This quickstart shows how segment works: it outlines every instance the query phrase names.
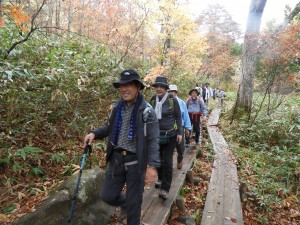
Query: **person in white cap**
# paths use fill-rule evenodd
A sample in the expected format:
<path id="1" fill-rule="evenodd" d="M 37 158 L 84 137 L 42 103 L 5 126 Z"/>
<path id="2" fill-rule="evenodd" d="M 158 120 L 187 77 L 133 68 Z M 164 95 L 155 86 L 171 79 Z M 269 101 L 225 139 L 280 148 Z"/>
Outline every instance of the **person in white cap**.
<path id="1" fill-rule="evenodd" d="M 189 136 L 189 134 L 192 128 L 185 101 L 184 101 L 178 97 L 178 89 L 176 85 L 169 85 L 169 89 L 168 92 L 172 94 L 175 98 L 176 97 L 179 103 L 180 108 L 181 112 L 182 124 L 183 129 L 182 130 L 182 139 L 184 140 L 184 132 L 186 136 Z M 185 141 L 181 141 L 181 143 L 177 143 L 176 146 L 178 156 L 177 157 L 177 168 L 180 169 L 182 168 L 183 152 L 184 154 L 185 147 L 184 142 Z M 185 133 L 184 131 L 185 129 Z"/>

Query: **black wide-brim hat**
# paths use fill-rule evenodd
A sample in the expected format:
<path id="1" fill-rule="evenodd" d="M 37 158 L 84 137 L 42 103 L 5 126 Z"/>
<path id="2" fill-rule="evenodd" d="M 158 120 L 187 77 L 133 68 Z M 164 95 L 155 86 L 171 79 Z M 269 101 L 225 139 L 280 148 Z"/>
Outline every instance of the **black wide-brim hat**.
<path id="1" fill-rule="evenodd" d="M 145 86 L 144 85 L 141 81 L 140 79 L 140 75 L 134 70 L 125 70 L 121 72 L 120 79 L 118 82 L 113 82 L 113 86 L 116 88 L 121 88 L 119 87 L 123 84 L 126 84 L 130 82 L 135 81 L 139 82 L 141 85 L 140 90 L 144 89 Z"/>
<path id="2" fill-rule="evenodd" d="M 169 87 L 167 79 L 165 76 L 157 76 L 154 84 L 151 85 L 154 87 L 161 86 L 167 89 L 169 89 Z"/>
<path id="3" fill-rule="evenodd" d="M 189 95 L 191 95 L 193 91 L 197 92 L 197 96 L 201 95 L 200 94 L 200 93 L 196 88 L 194 89 L 193 89 L 189 91 Z"/>

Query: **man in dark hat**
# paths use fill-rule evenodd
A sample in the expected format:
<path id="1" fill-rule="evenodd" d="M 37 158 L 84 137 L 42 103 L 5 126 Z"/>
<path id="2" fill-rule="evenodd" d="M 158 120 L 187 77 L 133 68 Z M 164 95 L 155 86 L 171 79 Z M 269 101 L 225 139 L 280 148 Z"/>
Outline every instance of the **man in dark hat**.
<path id="1" fill-rule="evenodd" d="M 159 197 L 165 200 L 168 198 L 168 193 L 170 189 L 172 181 L 173 161 L 173 154 L 177 141 L 177 143 L 181 143 L 182 139 L 182 123 L 180 107 L 177 99 L 173 95 L 168 93 L 167 91 L 169 87 L 168 85 L 167 78 L 163 76 L 158 76 L 152 86 L 155 87 L 156 94 L 151 98 L 150 103 L 155 109 L 156 114 L 159 122 L 160 136 L 160 153 L 162 164 L 161 168 L 158 169 L 158 178 L 160 182 L 156 183 L 155 187 L 160 187 Z"/>
<path id="2" fill-rule="evenodd" d="M 106 158 L 108 165 L 105 177 L 105 181 L 101 195 L 101 199 L 109 205 L 121 207 L 119 218 L 121 221 L 127 217 L 127 225 L 140 225 L 142 199 L 144 188 L 144 182 L 149 183 L 154 183 L 157 179 L 157 172 L 156 168 L 160 168 L 160 161 L 158 140 L 159 126 L 157 118 L 153 108 L 146 103 L 144 97 L 139 91 L 144 88 L 139 75 L 135 70 L 124 70 L 121 74 L 120 80 L 112 85 L 119 90 L 121 97 L 116 103 L 112 110 L 107 123 L 102 127 L 92 130 L 89 134 L 85 136 L 84 141 L 92 144 L 93 140 L 108 137 L 106 153 Z M 126 194 L 121 191 L 126 183 Z M 140 132 L 145 128 L 145 132 Z"/>
<path id="3" fill-rule="evenodd" d="M 195 133 L 195 142 L 197 146 L 199 143 L 200 131 L 201 117 L 202 115 L 205 116 L 207 115 L 207 111 L 204 104 L 203 100 L 199 97 L 200 94 L 198 90 L 196 88 L 191 90 L 190 89 L 189 95 L 190 95 L 186 102 L 186 104 L 188 111 L 193 130 Z M 186 137 L 186 145 L 189 146 L 190 144 L 190 137 Z"/>

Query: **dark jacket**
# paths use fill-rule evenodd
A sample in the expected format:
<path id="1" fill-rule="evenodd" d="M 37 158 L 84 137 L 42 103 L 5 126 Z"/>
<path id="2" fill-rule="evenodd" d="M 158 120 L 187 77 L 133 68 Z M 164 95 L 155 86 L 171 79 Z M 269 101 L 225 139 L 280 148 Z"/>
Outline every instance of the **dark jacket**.
<path id="1" fill-rule="evenodd" d="M 170 130 L 175 127 L 174 126 L 175 121 L 176 123 L 177 128 L 170 132 L 168 132 L 167 136 L 171 137 L 172 136 L 178 135 L 182 135 L 182 123 L 181 112 L 178 100 L 171 94 L 167 93 L 168 97 L 162 106 L 162 119 L 159 120 L 159 128 L 161 131 Z M 156 95 L 155 95 L 151 97 L 150 102 L 153 106 L 155 109 L 156 101 L 155 103 L 156 97 Z M 173 101 L 173 103 L 171 106 L 169 101 Z"/>
<path id="2" fill-rule="evenodd" d="M 155 113 L 152 107 L 148 104 L 146 102 L 142 95 L 142 102 L 138 110 L 137 116 L 136 129 L 136 145 L 137 153 L 136 151 L 139 167 L 139 172 L 145 171 L 148 165 L 152 166 L 157 168 L 160 167 L 159 142 L 159 126 L 157 118 Z M 113 148 L 112 142 L 114 126 L 114 123 L 117 111 L 117 107 L 120 99 L 113 108 L 108 121 L 105 125 L 101 127 L 91 131 L 91 132 L 95 134 L 95 139 L 102 139 L 108 136 L 108 140 L 106 152 L 106 160 L 108 163 L 112 156 Z M 150 106 L 150 113 L 145 125 L 143 121 L 143 112 L 147 105 Z M 144 136 L 144 127 L 146 127 L 146 136 Z"/>

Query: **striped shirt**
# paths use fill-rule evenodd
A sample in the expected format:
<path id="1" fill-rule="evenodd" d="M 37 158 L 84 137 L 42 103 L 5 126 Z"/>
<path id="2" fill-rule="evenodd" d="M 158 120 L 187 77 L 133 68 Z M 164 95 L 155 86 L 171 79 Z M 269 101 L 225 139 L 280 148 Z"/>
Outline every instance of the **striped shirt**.
<path id="1" fill-rule="evenodd" d="M 130 130 L 130 122 L 131 114 L 134 108 L 135 104 L 132 104 L 128 106 L 125 102 L 124 105 L 122 112 L 122 122 L 118 138 L 117 147 L 118 148 L 124 149 L 131 152 L 136 153 L 136 139 L 137 138 L 133 137 L 133 140 L 128 139 L 128 135 Z"/>

